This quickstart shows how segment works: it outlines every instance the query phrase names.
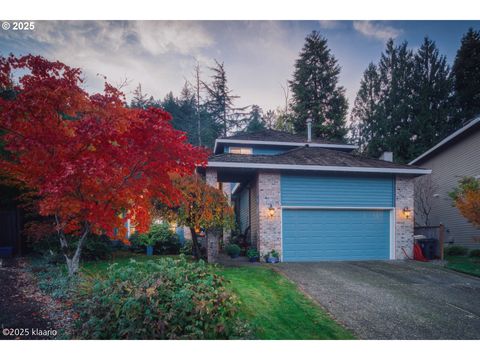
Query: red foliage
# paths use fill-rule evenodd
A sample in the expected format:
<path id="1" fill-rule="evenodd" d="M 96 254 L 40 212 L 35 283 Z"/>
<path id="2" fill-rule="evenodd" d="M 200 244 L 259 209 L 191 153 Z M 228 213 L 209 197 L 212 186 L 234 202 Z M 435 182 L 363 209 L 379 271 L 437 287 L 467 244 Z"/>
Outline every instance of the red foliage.
<path id="1" fill-rule="evenodd" d="M 41 57 L 29 55 L 22 57 L 0 58 L 0 88 L 13 90 L 14 96 L 0 98 L 2 140 L 11 156 L 7 159 L 0 159 L 1 174 L 32 190 L 36 196 L 39 213 L 45 216 L 57 216 L 60 220 L 60 229 L 66 233 L 77 233 L 88 224 L 92 232 L 113 235 L 114 229 L 124 230 L 124 220 L 119 215 L 123 213 L 128 218 L 134 218 L 139 232 L 145 231 L 150 223 L 151 199 L 155 198 L 166 204 L 175 204 L 180 198 L 172 183 L 169 174 L 191 174 L 195 167 L 205 163 L 207 154 L 205 150 L 194 147 L 187 143 L 185 134 L 171 127 L 171 115 L 158 108 L 142 109 L 131 109 L 126 107 L 123 93 L 106 83 L 104 93 L 90 95 L 80 87 L 82 82 L 80 69 L 71 68 L 59 62 L 51 62 Z M 17 82 L 12 81 L 13 76 L 20 76 Z"/>

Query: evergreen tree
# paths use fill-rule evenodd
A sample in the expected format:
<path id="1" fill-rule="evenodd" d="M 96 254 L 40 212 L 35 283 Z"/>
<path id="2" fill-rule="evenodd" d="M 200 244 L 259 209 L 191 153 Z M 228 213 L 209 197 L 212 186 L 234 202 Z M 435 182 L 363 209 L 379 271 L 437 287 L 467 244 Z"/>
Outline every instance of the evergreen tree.
<path id="1" fill-rule="evenodd" d="M 458 119 L 464 123 L 469 121 L 480 114 L 480 32 L 470 28 L 466 34 L 462 37 L 461 45 L 456 55 L 453 67 L 453 73 L 455 81 L 456 102 L 458 114 L 457 115 Z"/>
<path id="2" fill-rule="evenodd" d="M 244 132 L 251 133 L 260 131 L 266 129 L 265 122 L 263 116 L 263 110 L 257 105 L 252 105 L 251 110 L 248 117 L 247 118 L 247 125 L 245 129 L 244 128 Z"/>
<path id="3" fill-rule="evenodd" d="M 450 68 L 447 64 L 446 57 L 440 54 L 434 42 L 426 37 L 422 45 L 416 53 L 414 59 L 413 103 L 412 130 L 410 159 L 415 158 L 430 148 L 435 144 L 455 130 L 457 125 L 452 117 L 452 106 L 453 84 L 452 78 L 450 74 Z"/>
<path id="4" fill-rule="evenodd" d="M 378 135 L 378 129 L 381 125 L 382 119 L 378 117 L 380 100 L 380 76 L 375 64 L 370 63 L 364 73 L 360 84 L 360 88 L 356 96 L 351 115 L 350 135 L 352 142 L 359 146 L 360 152 L 365 152 L 367 145 L 374 141 Z"/>
<path id="5" fill-rule="evenodd" d="M 209 69 L 213 72 L 211 85 L 202 81 L 207 94 L 206 109 L 213 117 L 216 123 L 222 127 L 221 135 L 226 136 L 233 131 L 238 131 L 238 130 L 242 124 L 242 119 L 245 114 L 244 112 L 246 108 L 239 108 L 235 107 L 235 100 L 239 98 L 239 96 L 233 95 L 232 90 L 228 87 L 226 72 L 223 64 L 215 60 L 215 66 Z"/>
<path id="6" fill-rule="evenodd" d="M 340 71 L 340 67 L 327 45 L 327 40 L 314 30 L 305 40 L 305 44 L 300 53 L 299 57 L 296 61 L 293 79 L 289 84 L 292 92 L 292 104 L 293 116 L 290 120 L 296 132 L 305 132 L 307 118 L 312 118 L 314 135 L 325 138 L 338 140 L 343 139 L 347 131 L 345 122 L 348 106 L 344 88 L 338 85 L 338 78 Z"/>
<path id="7" fill-rule="evenodd" d="M 139 83 L 135 90 L 133 92 L 133 96 L 132 100 L 130 104 L 130 107 L 134 108 L 138 108 L 145 109 L 149 107 L 154 105 L 154 101 L 153 97 L 149 97 L 147 94 L 143 93 L 141 84 Z"/>

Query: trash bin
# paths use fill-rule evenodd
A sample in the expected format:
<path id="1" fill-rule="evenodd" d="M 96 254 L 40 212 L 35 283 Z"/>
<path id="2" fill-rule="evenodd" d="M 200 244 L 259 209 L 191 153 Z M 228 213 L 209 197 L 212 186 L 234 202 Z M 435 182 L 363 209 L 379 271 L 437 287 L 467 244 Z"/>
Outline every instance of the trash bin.
<path id="1" fill-rule="evenodd" d="M 421 248 L 424 256 L 426 259 L 431 260 L 435 259 L 437 251 L 438 241 L 437 239 L 433 238 L 429 238 L 425 239 L 421 239 L 417 240 L 417 242 Z"/>

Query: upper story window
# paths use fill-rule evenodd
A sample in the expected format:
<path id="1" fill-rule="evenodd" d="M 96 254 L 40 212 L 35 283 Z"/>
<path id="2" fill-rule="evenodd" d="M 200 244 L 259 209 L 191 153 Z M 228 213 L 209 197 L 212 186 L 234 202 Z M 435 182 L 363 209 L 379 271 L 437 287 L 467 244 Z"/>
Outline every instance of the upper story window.
<path id="1" fill-rule="evenodd" d="M 246 154 L 251 154 L 253 153 L 253 149 L 248 147 L 230 147 L 229 149 L 229 153 L 234 154 L 243 154 L 248 155 Z"/>

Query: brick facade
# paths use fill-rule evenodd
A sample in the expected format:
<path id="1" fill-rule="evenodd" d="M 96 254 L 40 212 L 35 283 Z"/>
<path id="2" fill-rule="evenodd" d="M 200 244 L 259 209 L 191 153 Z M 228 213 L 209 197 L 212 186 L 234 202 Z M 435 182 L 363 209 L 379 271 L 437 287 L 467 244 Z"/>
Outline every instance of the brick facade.
<path id="1" fill-rule="evenodd" d="M 414 179 L 410 177 L 400 176 L 396 176 L 395 187 L 395 259 L 406 259 L 407 257 L 403 251 L 404 249 L 409 258 L 413 258 L 413 252 L 414 218 Z M 411 210 L 411 214 L 408 220 L 402 210 L 407 207 Z"/>
<path id="2" fill-rule="evenodd" d="M 207 234 L 206 244 L 207 250 L 207 261 L 210 263 L 215 263 L 219 252 L 219 234 L 213 231 L 208 231 Z M 218 189 L 217 171 L 214 169 L 207 168 L 206 173 L 205 180 L 207 184 Z"/>
<path id="3" fill-rule="evenodd" d="M 258 195 L 258 236 L 257 247 L 260 254 L 262 256 L 274 249 L 281 254 L 282 251 L 281 246 L 281 228 L 282 230 L 281 221 L 281 202 L 280 173 L 276 172 L 260 172 L 257 177 Z M 272 218 L 269 214 L 269 209 L 271 205 L 275 211 Z"/>

